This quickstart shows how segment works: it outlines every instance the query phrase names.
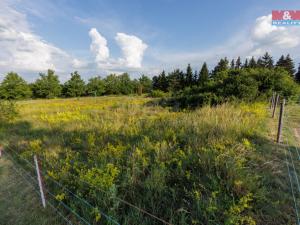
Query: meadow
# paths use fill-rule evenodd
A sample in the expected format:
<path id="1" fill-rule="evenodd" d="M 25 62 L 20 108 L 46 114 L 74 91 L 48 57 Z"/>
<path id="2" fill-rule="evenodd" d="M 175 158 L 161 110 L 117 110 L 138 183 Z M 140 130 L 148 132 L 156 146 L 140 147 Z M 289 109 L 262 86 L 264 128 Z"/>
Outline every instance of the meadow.
<path id="1" fill-rule="evenodd" d="M 131 96 L 104 97 L 21 101 L 17 104 L 19 115 L 13 122 L 1 122 L 0 141 L 6 145 L 8 151 L 14 152 L 32 162 L 33 153 L 38 155 L 44 172 L 45 186 L 55 193 L 56 200 L 64 202 L 80 215 L 93 224 L 113 224 L 105 215 L 113 218 L 121 224 L 163 224 L 163 222 L 150 216 L 139 209 L 149 212 L 169 224 L 294 224 L 294 217 L 285 174 L 285 165 L 280 163 L 282 156 L 280 149 L 273 144 L 275 124 L 270 119 L 267 103 L 251 103 L 224 104 L 213 107 L 207 106 L 194 110 L 173 111 L 172 108 L 162 107 L 150 98 Z M 89 202 L 94 207 L 89 207 L 73 198 L 66 188 Z M 56 186 L 53 181 L 58 182 L 64 186 Z"/>

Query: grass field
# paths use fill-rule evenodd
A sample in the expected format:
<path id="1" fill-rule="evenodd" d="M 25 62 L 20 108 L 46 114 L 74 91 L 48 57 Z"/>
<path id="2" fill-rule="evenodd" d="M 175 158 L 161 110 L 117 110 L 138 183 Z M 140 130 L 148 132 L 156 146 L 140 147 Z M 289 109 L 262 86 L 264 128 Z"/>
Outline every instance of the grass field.
<path id="1" fill-rule="evenodd" d="M 175 112 L 168 108 L 159 107 L 152 99 L 140 97 L 101 97 L 91 98 L 23 101 L 18 103 L 19 116 L 13 123 L 1 124 L 1 141 L 10 153 L 14 152 L 31 161 L 34 153 L 39 155 L 45 176 L 45 184 L 55 195 L 56 200 L 66 203 L 80 215 L 95 224 L 111 224 L 101 212 L 122 224 L 162 224 L 162 222 L 136 209 L 125 204 L 123 200 L 145 210 L 171 224 L 295 224 L 295 218 L 284 157 L 283 147 L 273 144 L 276 133 L 276 120 L 271 120 L 267 105 L 262 103 L 248 104 L 226 104 L 215 107 L 205 107 L 192 111 Z M 94 207 L 89 207 L 76 200 L 64 189 L 55 185 L 52 180 L 58 181 L 74 193 L 88 201 Z M 288 106 L 290 111 L 300 110 L 299 106 Z M 297 121 L 290 125 L 296 127 Z M 296 141 L 289 143 L 295 145 Z"/>

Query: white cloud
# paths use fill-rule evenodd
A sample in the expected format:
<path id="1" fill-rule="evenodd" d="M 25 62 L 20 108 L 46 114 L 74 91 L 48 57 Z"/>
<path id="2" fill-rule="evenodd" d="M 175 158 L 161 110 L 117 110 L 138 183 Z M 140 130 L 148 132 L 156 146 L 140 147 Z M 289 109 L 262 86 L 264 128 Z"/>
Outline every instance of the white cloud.
<path id="1" fill-rule="evenodd" d="M 139 38 L 133 35 L 128 35 L 124 33 L 117 33 L 115 39 L 120 47 L 123 53 L 124 58 L 120 60 L 122 61 L 120 62 L 124 62 L 127 67 L 138 68 L 142 67 L 141 66 L 144 52 L 146 50 L 148 46 Z"/>
<path id="2" fill-rule="evenodd" d="M 33 12 L 27 4 L 20 6 L 18 0 L 0 0 L 0 72 L 0 76 L 10 71 L 15 71 L 21 74 L 26 80 L 33 81 L 39 72 L 44 72 L 49 68 L 57 71 L 61 76 L 62 81 L 66 79 L 66 75 L 73 70 L 78 69 L 87 75 L 98 73 L 109 73 L 113 71 L 131 71 L 134 73 L 141 70 L 140 69 L 144 51 L 147 47 L 139 38 L 121 33 L 117 35 L 120 38 L 118 43 L 122 48 L 124 58 L 111 58 L 106 38 L 104 37 L 94 28 L 89 31 L 89 35 L 92 40 L 90 46 L 90 51 L 96 56 L 93 63 L 86 51 L 80 53 L 86 60 L 82 60 L 74 57 L 58 47 L 46 41 L 40 36 L 35 33 L 28 20 L 26 15 L 34 15 L 42 18 L 42 14 L 39 15 L 41 9 L 39 8 Z"/>
<path id="3" fill-rule="evenodd" d="M 300 41 L 300 34 L 299 29 L 298 29 L 294 27 L 284 27 L 276 26 L 272 25 L 272 15 L 270 14 L 271 15 L 264 16 L 257 18 L 254 26 L 251 32 L 251 36 L 254 43 L 260 48 L 264 47 L 272 49 L 273 48 L 280 48 L 284 49 L 289 48 L 293 48 L 299 45 Z"/>
<path id="4" fill-rule="evenodd" d="M 148 47 L 146 43 L 137 36 L 120 33 L 115 34 L 115 40 L 117 44 L 121 49 L 122 53 L 121 57 L 116 56 L 112 57 L 108 45 L 107 39 L 100 34 L 104 33 L 111 37 L 117 32 L 125 28 L 112 20 L 106 20 L 101 23 L 82 20 L 81 23 L 87 23 L 89 27 L 97 27 L 101 33 L 94 28 L 89 31 L 89 35 L 91 39 L 90 50 L 86 49 L 80 54 L 84 57 L 85 61 L 75 58 L 56 46 L 46 41 L 34 32 L 24 12 L 43 15 L 44 12 L 39 9 L 34 13 L 26 10 L 18 11 L 11 2 L 19 3 L 19 0 L 0 0 L 0 73 L 7 72 L 11 70 L 22 73 L 23 72 L 42 72 L 49 68 L 55 69 L 59 74 L 71 72 L 74 69 L 81 69 L 81 72 L 85 71 L 87 76 L 97 73 L 108 73 L 116 71 L 128 71 L 132 73 L 137 73 L 143 71 L 147 71 L 151 74 L 162 69 L 167 69 L 171 70 L 177 67 L 183 68 L 189 63 L 200 68 L 202 62 L 207 61 L 210 65 L 214 65 L 218 59 L 225 56 L 231 58 L 253 56 L 260 56 L 266 51 L 270 52 L 275 58 L 283 54 L 289 53 L 293 56 L 297 56 L 296 60 L 300 60 L 298 53 L 300 42 L 300 31 L 299 27 L 280 27 L 272 26 L 271 21 L 271 15 L 265 15 L 253 20 L 252 24 L 245 26 L 240 26 L 244 29 L 230 37 L 231 38 L 209 49 L 202 49 L 186 52 L 178 52 L 175 45 L 175 51 L 173 52 L 152 48 L 147 51 L 148 58 L 147 65 L 142 68 L 142 63 L 145 51 Z M 91 59 L 90 51 L 95 57 Z M 46 7 L 45 11 L 50 10 Z"/>
<path id="5" fill-rule="evenodd" d="M 12 70 L 19 72 L 37 72 L 44 71 L 49 68 L 59 71 L 63 71 L 67 68 L 70 69 L 73 58 L 59 48 L 47 42 L 33 32 L 27 20 L 26 15 L 16 10 L 6 1 L 1 1 L 0 6 L 0 56 L 1 72 L 6 72 Z"/>
<path id="6" fill-rule="evenodd" d="M 148 46 L 139 38 L 132 35 L 128 35 L 124 33 L 117 33 L 115 39 L 117 43 L 121 49 L 124 57 L 120 57 L 118 60 L 114 58 L 110 57 L 110 52 L 108 47 L 106 38 L 99 33 L 96 28 L 92 28 L 89 32 L 89 36 L 91 37 L 92 41 L 90 47 L 91 52 L 95 55 L 95 61 L 98 67 L 98 68 L 106 70 L 107 72 L 118 71 L 122 71 L 120 70 L 126 71 L 134 69 L 141 69 L 144 52 Z"/>
<path id="7" fill-rule="evenodd" d="M 204 61 L 208 62 L 213 67 L 221 57 L 236 58 L 240 56 L 243 58 L 254 56 L 262 56 L 267 51 L 273 56 L 275 60 L 283 54 L 291 54 L 294 58 L 296 63 L 300 59 L 298 54 L 300 43 L 300 31 L 299 27 L 281 27 L 272 25 L 272 19 L 271 15 L 267 15 L 256 18 L 251 25 L 247 28 L 231 36 L 230 38 L 219 45 L 209 49 L 204 49 L 191 52 L 171 52 L 152 51 L 150 52 L 151 56 L 161 63 L 161 68 L 172 70 L 176 67 L 184 68 L 189 63 L 199 68 Z"/>
<path id="8" fill-rule="evenodd" d="M 95 56 L 96 56 L 95 60 L 97 64 L 101 64 L 109 59 L 109 49 L 107 46 L 107 40 L 94 28 L 93 28 L 89 31 L 89 35 L 92 40 L 92 42 L 90 46 L 90 49 Z"/>
<path id="9" fill-rule="evenodd" d="M 75 69 L 87 68 L 86 67 L 88 66 L 88 62 L 81 60 L 75 58 L 75 59 L 72 60 L 72 64 Z"/>

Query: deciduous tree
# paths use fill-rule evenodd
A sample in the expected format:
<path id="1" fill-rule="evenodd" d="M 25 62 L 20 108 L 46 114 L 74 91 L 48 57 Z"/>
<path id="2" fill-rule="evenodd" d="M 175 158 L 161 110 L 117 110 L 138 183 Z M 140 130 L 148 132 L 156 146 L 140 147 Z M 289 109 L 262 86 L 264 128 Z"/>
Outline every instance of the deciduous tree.
<path id="1" fill-rule="evenodd" d="M 105 86 L 104 81 L 100 78 L 102 77 L 98 76 L 96 77 L 90 78 L 87 85 L 86 86 L 86 91 L 88 95 L 93 96 L 100 96 L 104 94 L 105 92 Z"/>
<path id="2" fill-rule="evenodd" d="M 85 92 L 85 83 L 81 78 L 80 74 L 76 71 L 73 73 L 71 73 L 71 77 L 64 85 L 63 90 L 63 94 L 67 97 L 76 97 L 83 96 Z"/>
<path id="3" fill-rule="evenodd" d="M 49 98 L 59 97 L 61 94 L 61 87 L 58 76 L 56 75 L 54 71 L 49 69 L 47 72 L 47 74 L 41 73 L 39 74 L 40 78 L 38 78 L 32 86 L 33 96 L 37 98 L 46 98 L 51 99 Z"/>
<path id="4" fill-rule="evenodd" d="M 23 99 L 30 98 L 32 94 L 32 92 L 29 86 L 25 80 L 16 73 L 12 72 L 11 72 L 7 74 L 4 79 L 1 83 L 0 88 L 0 95 L 2 99 Z"/>

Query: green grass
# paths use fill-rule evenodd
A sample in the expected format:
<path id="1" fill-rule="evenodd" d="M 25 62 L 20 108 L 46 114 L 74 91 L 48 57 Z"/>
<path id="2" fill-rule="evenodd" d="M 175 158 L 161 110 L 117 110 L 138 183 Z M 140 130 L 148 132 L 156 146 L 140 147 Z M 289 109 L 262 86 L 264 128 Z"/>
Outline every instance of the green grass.
<path id="1" fill-rule="evenodd" d="M 123 224 L 162 224 L 154 219 L 122 203 L 118 198 L 123 199 L 173 224 L 295 224 L 295 216 L 287 173 L 283 146 L 274 143 L 276 135 L 276 119 L 271 119 L 266 104 L 226 104 L 215 107 L 205 107 L 192 111 L 175 112 L 170 109 L 155 105 L 149 98 L 135 97 L 103 97 L 93 98 L 42 100 L 18 102 L 20 117 L 12 123 L 2 123 L 0 137 L 2 143 L 25 158 L 31 159 L 34 153 L 41 157 L 46 186 L 61 200 L 72 207 L 79 214 L 95 224 L 107 224 L 107 220 L 99 214 L 104 212 Z M 68 192 L 52 183 L 52 179 L 59 181 L 73 192 L 89 201 L 95 208 L 86 206 L 73 198 Z M 296 110 L 300 110 L 300 106 L 293 106 Z"/>
<path id="2" fill-rule="evenodd" d="M 64 224 L 62 219 L 57 215 L 55 213 L 49 205 L 46 210 L 42 208 L 40 199 L 34 188 L 30 185 L 34 183 L 27 178 L 23 177 L 22 171 L 15 166 L 7 157 L 3 156 L 0 160 L 0 225 L 55 225 Z"/>

